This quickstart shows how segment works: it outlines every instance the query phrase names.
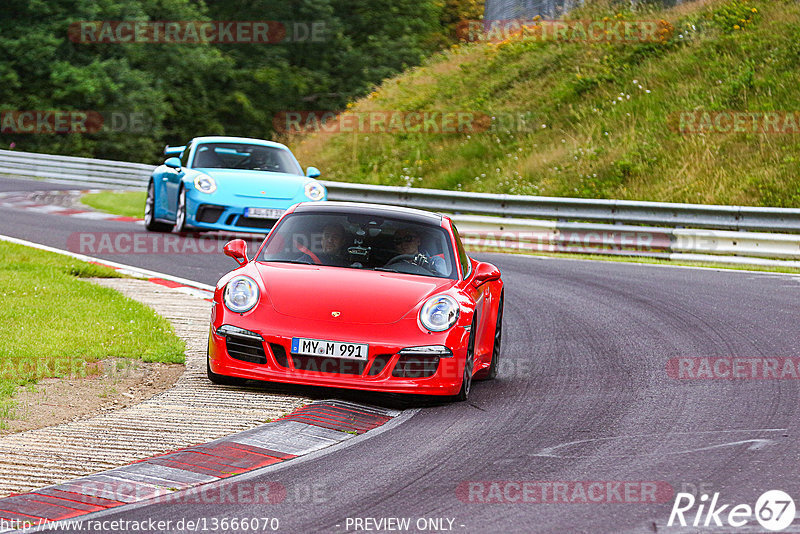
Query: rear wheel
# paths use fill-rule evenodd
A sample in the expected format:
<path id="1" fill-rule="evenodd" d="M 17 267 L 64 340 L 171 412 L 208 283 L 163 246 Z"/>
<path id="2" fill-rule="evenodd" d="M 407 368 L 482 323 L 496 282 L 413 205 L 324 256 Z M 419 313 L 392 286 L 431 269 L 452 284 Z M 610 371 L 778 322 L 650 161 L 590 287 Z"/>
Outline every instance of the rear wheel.
<path id="1" fill-rule="evenodd" d="M 474 355 L 476 328 L 474 320 L 470 330 L 470 334 L 468 342 L 467 355 L 462 378 L 462 382 L 460 391 L 454 398 L 455 401 L 467 401 L 471 390 L 473 367 L 474 369 Z"/>
<path id="2" fill-rule="evenodd" d="M 174 227 L 174 231 L 178 233 L 186 232 L 188 228 L 186 224 L 186 190 L 182 187 L 178 196 L 178 201 L 176 217 L 176 222 Z"/>
<path id="3" fill-rule="evenodd" d="M 148 231 L 159 232 L 167 232 L 171 230 L 171 226 L 167 224 L 155 221 L 155 194 L 153 181 L 151 181 L 148 185 L 146 198 L 144 220 L 145 227 Z"/>
<path id="4" fill-rule="evenodd" d="M 489 380 L 497 378 L 500 357 L 502 336 L 502 324 L 503 314 L 504 296 L 501 292 L 501 296 L 498 305 L 498 309 L 494 340 L 492 354 L 492 359 L 489 367 L 483 379 Z"/>

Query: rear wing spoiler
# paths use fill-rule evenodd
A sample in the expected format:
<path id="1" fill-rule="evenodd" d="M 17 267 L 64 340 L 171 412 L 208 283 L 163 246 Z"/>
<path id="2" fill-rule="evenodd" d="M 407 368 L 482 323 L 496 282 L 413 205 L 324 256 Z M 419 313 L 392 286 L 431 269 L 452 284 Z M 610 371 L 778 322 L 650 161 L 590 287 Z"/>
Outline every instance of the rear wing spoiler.
<path id="1" fill-rule="evenodd" d="M 166 145 L 164 149 L 164 155 L 167 156 L 179 156 L 183 151 L 186 147 L 184 146 L 180 146 L 172 147 L 168 145 Z"/>

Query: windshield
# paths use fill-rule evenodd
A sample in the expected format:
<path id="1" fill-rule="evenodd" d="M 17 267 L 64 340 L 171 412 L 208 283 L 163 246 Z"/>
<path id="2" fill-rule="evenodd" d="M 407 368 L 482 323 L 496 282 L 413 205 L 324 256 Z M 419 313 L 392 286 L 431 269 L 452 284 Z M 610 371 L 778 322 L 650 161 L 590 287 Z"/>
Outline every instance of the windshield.
<path id="1" fill-rule="evenodd" d="M 397 218 L 387 218 L 361 214 L 306 214 L 289 214 L 270 234 L 266 244 L 257 260 L 263 262 L 299 263 L 358 269 L 364 269 L 457 279 L 454 256 L 449 235 L 443 228 L 430 224 L 422 224 Z"/>
<path id="2" fill-rule="evenodd" d="M 198 146 L 195 152 L 192 168 L 213 168 L 267 171 L 303 175 L 302 170 L 291 155 L 285 150 L 273 147 L 255 144 L 227 143 L 205 143 Z"/>

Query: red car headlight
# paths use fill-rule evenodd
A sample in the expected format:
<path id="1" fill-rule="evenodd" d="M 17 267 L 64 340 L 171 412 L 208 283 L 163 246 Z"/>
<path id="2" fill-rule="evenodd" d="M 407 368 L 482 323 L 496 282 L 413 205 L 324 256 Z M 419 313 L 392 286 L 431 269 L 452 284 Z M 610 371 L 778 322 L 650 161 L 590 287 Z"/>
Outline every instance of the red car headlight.
<path id="1" fill-rule="evenodd" d="M 227 308 L 231 311 L 237 313 L 243 313 L 248 311 L 256 305 L 259 299 L 259 291 L 258 286 L 252 278 L 243 275 L 239 275 L 232 278 L 226 285 L 223 295 L 223 300 Z"/>
<path id="2" fill-rule="evenodd" d="M 447 295 L 438 295 L 428 299 L 422 307 L 419 316 L 422 326 L 431 331 L 438 332 L 442 332 L 454 326 L 459 316 L 460 310 L 459 306 L 455 299 Z"/>

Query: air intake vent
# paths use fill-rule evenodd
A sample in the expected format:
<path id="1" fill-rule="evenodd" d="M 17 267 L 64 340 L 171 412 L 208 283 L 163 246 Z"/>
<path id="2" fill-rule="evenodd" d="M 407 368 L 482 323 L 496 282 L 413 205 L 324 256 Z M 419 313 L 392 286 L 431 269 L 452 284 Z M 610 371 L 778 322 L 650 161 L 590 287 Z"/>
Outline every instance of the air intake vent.
<path id="1" fill-rule="evenodd" d="M 221 206 L 207 205 L 201 205 L 197 211 L 196 218 L 199 222 L 210 223 L 216 223 L 223 212 L 225 208 Z"/>
<path id="2" fill-rule="evenodd" d="M 380 355 L 376 355 L 373 359 L 372 364 L 367 375 L 370 376 L 377 376 L 384 370 L 386 366 L 392 358 L 392 354 L 382 354 Z"/>
<path id="3" fill-rule="evenodd" d="M 252 363 L 261 364 L 267 364 L 267 359 L 262 342 L 251 337 L 245 337 L 234 334 L 228 334 L 226 337 L 226 346 L 229 356 L 235 359 Z"/>
<path id="4" fill-rule="evenodd" d="M 423 378 L 432 376 L 436 373 L 439 363 L 439 356 L 433 356 L 401 355 L 401 356 L 394 368 L 392 374 L 393 377 L 415 378 Z"/>
<path id="5" fill-rule="evenodd" d="M 287 354 L 285 349 L 282 345 L 275 343 L 270 343 L 270 347 L 278 365 L 287 368 L 289 367 L 287 358 Z"/>

